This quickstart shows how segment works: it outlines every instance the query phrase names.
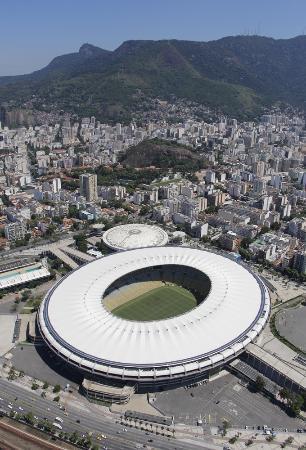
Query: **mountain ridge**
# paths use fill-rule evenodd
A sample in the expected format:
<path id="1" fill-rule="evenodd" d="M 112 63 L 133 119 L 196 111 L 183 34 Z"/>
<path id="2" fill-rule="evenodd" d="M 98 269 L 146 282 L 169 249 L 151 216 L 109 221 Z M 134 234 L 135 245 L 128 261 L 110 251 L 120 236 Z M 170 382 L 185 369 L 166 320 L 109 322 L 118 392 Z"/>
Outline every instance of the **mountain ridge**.
<path id="1" fill-rule="evenodd" d="M 251 116 L 257 114 L 263 106 L 269 106 L 276 102 L 282 102 L 306 108 L 306 36 L 298 36 L 288 39 L 277 39 L 260 36 L 231 36 L 212 41 L 203 42 L 172 39 L 162 40 L 127 40 L 112 52 L 87 43 L 83 44 L 77 52 L 56 57 L 45 67 L 29 74 L 6 77 L 0 77 L 0 104 L 10 103 L 15 107 L 20 107 L 30 100 L 38 110 L 43 104 L 46 109 L 56 108 L 79 114 L 92 114 L 99 118 L 110 118 L 119 119 L 129 114 L 138 97 L 139 91 L 146 96 L 168 99 L 170 95 L 180 98 L 198 102 L 228 114 Z"/>

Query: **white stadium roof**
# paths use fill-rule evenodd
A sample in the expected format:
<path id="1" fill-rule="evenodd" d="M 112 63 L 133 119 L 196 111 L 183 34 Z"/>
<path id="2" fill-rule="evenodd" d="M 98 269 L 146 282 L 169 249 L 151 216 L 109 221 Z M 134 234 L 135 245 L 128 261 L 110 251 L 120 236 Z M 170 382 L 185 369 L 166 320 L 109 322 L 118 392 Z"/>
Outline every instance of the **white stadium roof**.
<path id="1" fill-rule="evenodd" d="M 138 248 L 161 246 L 167 245 L 168 240 L 168 236 L 166 232 L 158 226 L 143 224 L 128 224 L 115 227 L 108 230 L 103 234 L 103 241 L 106 245 L 114 250 L 128 250 Z"/>
<path id="2" fill-rule="evenodd" d="M 110 377 L 127 377 L 140 379 L 147 376 L 166 377 L 181 373 L 187 373 L 215 365 L 241 352 L 245 346 L 256 338 L 266 323 L 270 309 L 270 302 L 267 290 L 260 280 L 244 266 L 230 259 L 210 252 L 180 247 L 155 247 L 117 253 L 91 262 L 74 271 L 63 279 L 48 293 L 41 306 L 39 314 L 39 325 L 42 335 L 49 346 L 65 359 L 72 363 L 92 372 Z M 211 289 L 205 300 L 196 307 L 182 315 L 163 320 L 148 322 L 129 321 L 115 316 L 105 308 L 102 302 L 104 292 L 115 280 L 131 272 L 148 267 L 167 264 L 189 266 L 204 272 L 211 280 Z"/>

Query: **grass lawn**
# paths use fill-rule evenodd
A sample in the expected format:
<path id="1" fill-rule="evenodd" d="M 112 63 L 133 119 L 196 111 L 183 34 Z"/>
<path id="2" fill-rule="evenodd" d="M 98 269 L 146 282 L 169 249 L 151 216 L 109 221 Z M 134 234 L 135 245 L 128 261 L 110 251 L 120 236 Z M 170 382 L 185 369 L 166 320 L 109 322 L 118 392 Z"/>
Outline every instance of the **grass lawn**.
<path id="1" fill-rule="evenodd" d="M 185 313 L 197 305 L 197 301 L 193 294 L 184 288 L 177 286 L 166 285 L 152 290 L 137 297 L 112 310 L 113 314 L 127 320 L 144 321 L 161 320 Z"/>

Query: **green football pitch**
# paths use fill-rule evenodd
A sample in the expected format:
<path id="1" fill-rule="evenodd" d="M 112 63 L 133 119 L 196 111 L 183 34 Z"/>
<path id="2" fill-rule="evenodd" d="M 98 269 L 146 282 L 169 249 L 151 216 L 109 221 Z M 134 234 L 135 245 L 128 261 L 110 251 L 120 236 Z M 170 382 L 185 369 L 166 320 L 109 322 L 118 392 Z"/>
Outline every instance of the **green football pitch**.
<path id="1" fill-rule="evenodd" d="M 176 316 L 184 313 L 192 309 L 197 305 L 197 301 L 193 294 L 187 290 L 179 286 L 166 285 L 152 290 L 141 295 L 113 309 L 112 313 L 119 317 L 129 320 L 142 321 L 160 320 Z"/>

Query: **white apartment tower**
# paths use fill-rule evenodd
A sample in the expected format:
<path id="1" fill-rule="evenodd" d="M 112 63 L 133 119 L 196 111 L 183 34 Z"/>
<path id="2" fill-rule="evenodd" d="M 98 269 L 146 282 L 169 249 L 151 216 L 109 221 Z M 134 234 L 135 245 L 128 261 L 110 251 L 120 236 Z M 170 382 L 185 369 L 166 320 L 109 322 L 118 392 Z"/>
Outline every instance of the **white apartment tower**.
<path id="1" fill-rule="evenodd" d="M 58 193 L 61 189 L 61 179 L 59 178 L 54 178 L 52 181 L 52 190 L 54 193 Z"/>

